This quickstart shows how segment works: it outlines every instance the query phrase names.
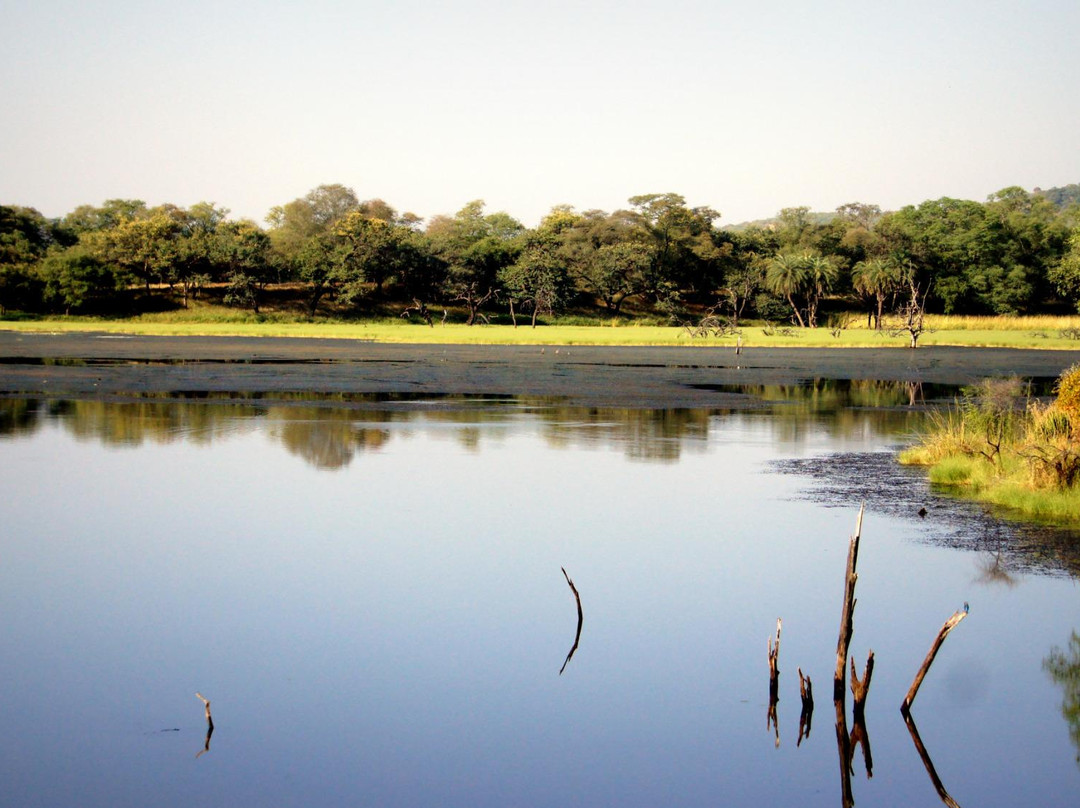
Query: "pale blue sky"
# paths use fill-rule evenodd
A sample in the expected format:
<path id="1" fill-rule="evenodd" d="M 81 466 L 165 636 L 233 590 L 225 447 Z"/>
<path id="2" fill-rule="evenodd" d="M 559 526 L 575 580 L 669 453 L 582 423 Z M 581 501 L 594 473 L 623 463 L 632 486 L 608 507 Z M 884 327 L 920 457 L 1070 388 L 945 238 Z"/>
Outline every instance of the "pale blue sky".
<path id="1" fill-rule="evenodd" d="M 32 205 L 51 217 L 116 196 L 187 205 L 206 199 L 261 222 L 269 208 L 302 195 L 318 184 L 339 182 L 426 217 L 455 211 L 476 197 L 533 225 L 555 203 L 614 210 L 634 194 L 672 191 L 722 211 L 722 224 L 769 216 L 786 205 L 828 210 L 855 200 L 891 208 L 943 196 L 979 199 L 1007 185 L 1048 187 L 1080 181 L 1080 3 L 1073 0 L 895 2 L 672 0 L 665 2 L 410 2 L 311 0 L 305 2 L 0 0 L 0 203 Z"/>

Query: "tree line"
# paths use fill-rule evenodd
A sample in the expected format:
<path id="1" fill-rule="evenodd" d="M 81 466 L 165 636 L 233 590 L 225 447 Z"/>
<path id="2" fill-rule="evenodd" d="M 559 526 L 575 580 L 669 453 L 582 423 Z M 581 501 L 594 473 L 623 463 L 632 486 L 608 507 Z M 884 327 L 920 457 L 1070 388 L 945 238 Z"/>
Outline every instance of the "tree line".
<path id="1" fill-rule="evenodd" d="M 487 212 L 483 201 L 471 201 L 455 214 L 422 219 L 377 199 L 362 200 L 347 186 L 333 183 L 270 210 L 265 228 L 206 201 L 186 208 L 119 199 L 79 207 L 60 219 L 48 219 L 29 206 L 0 206 L 0 312 L 57 313 L 125 313 L 188 303 L 198 294 L 212 294 L 225 305 L 262 312 L 271 289 L 286 289 L 311 318 L 325 312 L 359 315 L 387 306 L 432 322 L 436 311 L 452 311 L 470 325 L 487 320 L 497 311 L 515 323 L 569 310 L 616 316 L 631 310 L 682 322 L 705 309 L 735 325 L 747 316 L 811 327 L 820 324 L 823 308 L 864 311 L 869 325 L 881 328 L 884 316 L 906 300 L 917 300 L 932 310 L 962 314 L 1022 314 L 1076 309 L 1080 301 L 1080 206 L 1072 196 L 1008 187 L 980 202 L 943 198 L 886 212 L 875 204 L 849 203 L 824 217 L 804 207 L 784 208 L 772 221 L 728 229 L 717 224 L 721 214 L 709 207 L 689 207 L 681 195 L 670 193 L 633 196 L 625 208 L 611 212 L 556 206 L 532 229 L 503 212 Z"/>

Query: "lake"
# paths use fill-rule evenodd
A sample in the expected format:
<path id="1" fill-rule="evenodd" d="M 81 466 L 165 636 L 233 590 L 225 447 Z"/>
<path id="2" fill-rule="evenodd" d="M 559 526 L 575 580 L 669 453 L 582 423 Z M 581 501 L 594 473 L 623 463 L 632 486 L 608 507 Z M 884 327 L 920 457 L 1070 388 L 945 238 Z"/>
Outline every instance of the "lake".
<path id="1" fill-rule="evenodd" d="M 1077 536 L 1023 527 L 928 491 L 919 471 L 893 466 L 891 450 L 923 425 L 929 400 L 947 400 L 953 390 L 867 382 L 817 382 L 801 386 L 745 388 L 746 408 L 655 410 L 574 407 L 554 398 L 455 396 L 146 395 L 106 401 L 14 397 L 0 401 L 0 448 L 6 496 L 0 562 L 0 679 L 4 686 L 0 773 L 5 804 L 25 806 L 207 805 L 348 806 L 839 805 L 844 791 L 831 693 L 847 551 L 860 501 L 866 501 L 851 651 L 860 671 L 871 648 L 876 660 L 863 729 L 870 746 L 854 752 L 849 780 L 856 805 L 1074 806 L 1080 784 L 1080 598 Z M 898 706 L 941 625 L 967 601 L 971 613 L 946 640 L 913 705 L 914 734 Z M 775 725 L 770 714 L 767 647 L 783 619 Z M 809 736 L 800 737 L 799 668 L 812 678 L 816 703 Z M 196 692 L 212 704 L 213 736 Z"/>

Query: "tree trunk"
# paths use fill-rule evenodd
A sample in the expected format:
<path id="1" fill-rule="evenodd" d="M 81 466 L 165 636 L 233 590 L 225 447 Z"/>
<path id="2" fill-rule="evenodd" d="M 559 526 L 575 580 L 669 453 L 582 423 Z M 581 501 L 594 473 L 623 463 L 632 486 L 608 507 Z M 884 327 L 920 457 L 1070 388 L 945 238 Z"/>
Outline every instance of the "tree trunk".
<path id="1" fill-rule="evenodd" d="M 798 308 L 795 304 L 791 295 L 787 295 L 787 299 L 792 308 L 799 327 L 805 327 L 804 322 Z"/>

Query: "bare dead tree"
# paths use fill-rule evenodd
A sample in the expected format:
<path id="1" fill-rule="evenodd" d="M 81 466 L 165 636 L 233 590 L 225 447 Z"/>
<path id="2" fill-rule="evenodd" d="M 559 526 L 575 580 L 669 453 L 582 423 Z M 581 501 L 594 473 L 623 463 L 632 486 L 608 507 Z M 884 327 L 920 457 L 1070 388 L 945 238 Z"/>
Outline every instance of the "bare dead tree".
<path id="1" fill-rule="evenodd" d="M 921 285 L 916 282 L 913 275 L 909 275 L 907 282 L 909 295 L 906 301 L 897 312 L 897 321 L 888 333 L 893 337 L 905 335 L 909 336 L 909 347 L 913 349 L 917 348 L 919 338 L 925 333 L 933 331 L 925 326 L 926 305 L 932 283 L 928 282 L 925 290 L 921 290 Z"/>
<path id="2" fill-rule="evenodd" d="M 413 298 L 413 305 L 408 307 L 403 310 L 400 316 L 406 319 L 410 319 L 411 313 L 416 312 L 426 323 L 426 324 L 433 328 L 433 319 L 430 311 L 424 302 L 416 298 Z"/>

